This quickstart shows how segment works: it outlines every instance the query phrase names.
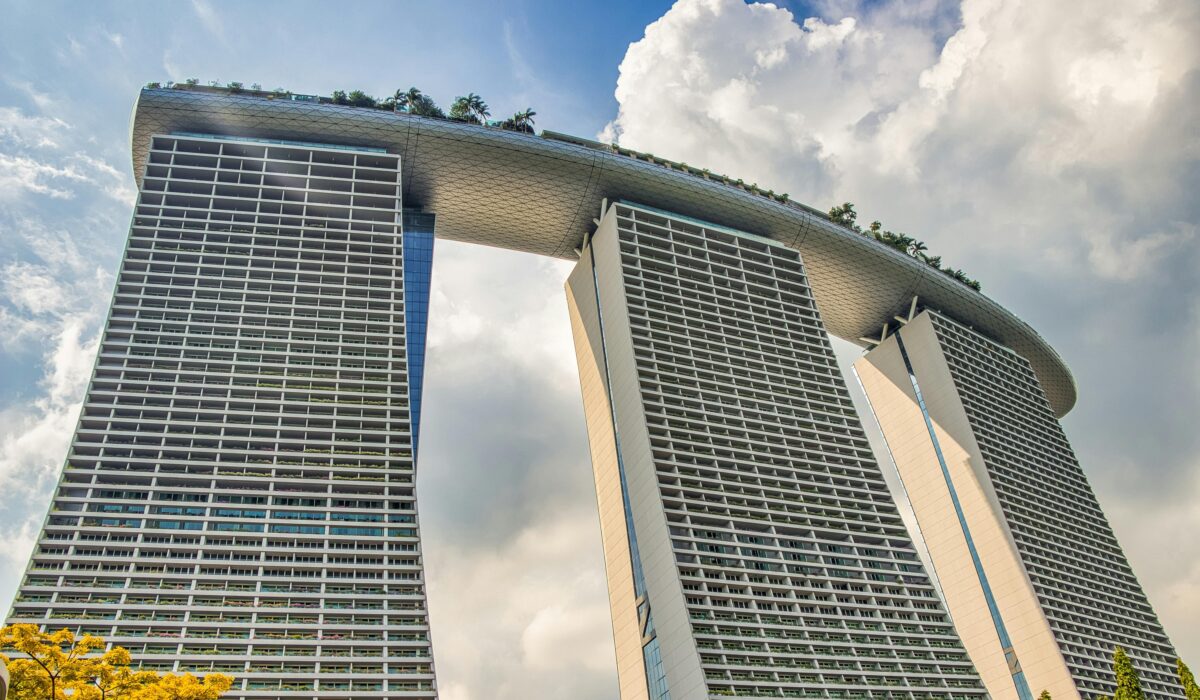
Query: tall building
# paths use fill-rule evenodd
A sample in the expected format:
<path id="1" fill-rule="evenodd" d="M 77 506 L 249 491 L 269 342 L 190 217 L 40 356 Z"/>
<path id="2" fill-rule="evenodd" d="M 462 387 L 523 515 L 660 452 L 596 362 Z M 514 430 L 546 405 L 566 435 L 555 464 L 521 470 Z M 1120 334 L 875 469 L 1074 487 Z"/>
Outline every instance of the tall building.
<path id="1" fill-rule="evenodd" d="M 1172 695 L 1161 662 L 1171 651 L 1073 459 L 1056 421 L 1073 407 L 1077 393 L 1067 365 L 1033 329 L 991 299 L 782 195 L 652 155 L 550 132 L 539 135 L 332 103 L 315 96 L 186 86 L 142 90 L 131 126 L 131 152 L 140 195 L 91 383 L 58 487 L 8 621 L 91 632 L 128 648 L 143 669 L 232 673 L 234 699 L 436 698 L 415 483 L 434 236 L 575 261 L 567 286 L 595 475 L 622 698 L 661 700 L 733 696 L 890 699 L 1007 697 L 1050 688 L 1057 698 L 1107 689 L 1100 663 L 1115 642 L 1128 646 L 1157 700 Z M 992 339 L 985 342 L 952 321 L 910 355 L 916 371 L 897 374 L 888 349 L 940 315 L 915 319 L 871 352 L 860 370 L 923 522 L 949 606 L 939 598 L 879 471 L 832 353 L 828 334 L 854 340 L 886 334 L 914 296 Z M 937 461 L 915 396 L 891 389 L 910 374 L 962 404 L 948 414 L 971 461 Z M 942 375 L 923 374 L 940 357 Z"/>
<path id="2" fill-rule="evenodd" d="M 125 647 L 147 669 L 229 672 L 239 680 L 230 697 L 392 698 L 436 696 L 413 481 L 433 235 L 432 217 L 400 211 L 398 158 L 379 149 L 273 142 L 195 134 L 154 137 L 109 316 L 70 454 L 10 621 L 74 627 Z"/>
<path id="3" fill-rule="evenodd" d="M 854 365 L 901 475 L 956 627 L 994 698 L 1030 698 L 1047 688 L 1054 698 L 1092 698 L 1113 693 L 1112 654 L 1116 645 L 1127 649 L 1150 699 L 1182 698 L 1175 671 L 1175 653 L 1135 577 L 1027 360 L 1003 345 L 935 311 L 927 310 L 913 316 Z"/>
<path id="4" fill-rule="evenodd" d="M 621 201 L 607 209 L 567 284 L 599 503 L 622 697 L 695 698 L 728 695 L 767 697 L 983 698 L 986 694 L 916 554 L 855 413 L 796 251 L 765 239 Z"/>

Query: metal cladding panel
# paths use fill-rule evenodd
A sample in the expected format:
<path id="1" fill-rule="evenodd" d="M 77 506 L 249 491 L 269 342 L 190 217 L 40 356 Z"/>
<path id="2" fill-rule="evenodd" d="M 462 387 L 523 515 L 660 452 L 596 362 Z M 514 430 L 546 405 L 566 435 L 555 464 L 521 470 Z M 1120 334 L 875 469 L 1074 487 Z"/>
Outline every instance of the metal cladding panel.
<path id="1" fill-rule="evenodd" d="M 917 294 L 929 305 L 1020 353 L 1031 363 L 1058 417 L 1067 414 L 1077 400 L 1075 383 L 1063 360 L 1032 328 L 992 300 L 936 272 L 919 261 L 833 223 L 799 206 L 782 203 L 721 182 L 620 154 L 526 134 L 375 110 L 251 96 L 173 89 L 143 89 L 134 114 L 131 143 L 135 174 L 141 172 L 152 135 L 195 132 L 386 148 L 404 159 L 404 204 L 438 214 L 438 237 L 574 260 L 599 199 L 625 199 L 775 239 L 801 251 L 828 332 L 854 342 L 873 335 Z"/>

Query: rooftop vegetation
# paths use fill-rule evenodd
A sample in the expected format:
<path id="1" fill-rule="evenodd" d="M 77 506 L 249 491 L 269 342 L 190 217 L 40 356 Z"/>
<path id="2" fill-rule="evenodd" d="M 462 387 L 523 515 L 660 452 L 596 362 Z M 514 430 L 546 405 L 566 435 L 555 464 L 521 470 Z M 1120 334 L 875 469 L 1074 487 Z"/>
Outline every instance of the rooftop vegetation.
<path id="1" fill-rule="evenodd" d="M 857 215 L 853 203 L 847 202 L 831 208 L 828 214 L 830 220 L 866 237 L 871 238 L 893 249 L 917 259 L 957 281 L 977 291 L 981 289 L 980 283 L 966 275 L 962 270 L 943 266 L 941 256 L 932 256 L 927 254 L 927 247 L 925 243 L 905 234 L 883 229 L 881 222 L 873 221 L 865 230 L 856 223 Z"/>
<path id="2" fill-rule="evenodd" d="M 313 102 L 379 110 L 431 118 L 462 122 L 532 134 L 536 112 L 530 107 L 503 120 L 490 121 L 490 108 L 480 95 L 472 92 L 456 98 L 447 113 L 430 97 L 414 86 L 404 90 L 398 89 L 392 94 L 382 98 L 373 97 L 361 90 L 335 90 L 330 97 L 294 93 L 281 87 L 267 90 L 257 83 L 253 83 L 248 87 L 242 82 L 230 82 L 223 85 L 214 80 L 203 86 L 198 79 L 191 78 L 181 83 L 148 83 L 146 88 L 157 89 L 163 88 L 221 92 L 279 99 Z"/>

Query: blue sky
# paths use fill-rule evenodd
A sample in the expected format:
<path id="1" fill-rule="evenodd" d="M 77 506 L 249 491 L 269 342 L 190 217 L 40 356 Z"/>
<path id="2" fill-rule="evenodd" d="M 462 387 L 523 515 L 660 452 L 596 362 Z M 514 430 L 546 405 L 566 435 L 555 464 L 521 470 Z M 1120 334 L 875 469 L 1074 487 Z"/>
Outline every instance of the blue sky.
<path id="1" fill-rule="evenodd" d="M 670 5 L 662 2 L 586 4 L 520 1 L 500 3 L 359 2 L 342 4 L 306 2 L 202 3 L 55 4 L 10 2 L 3 30 L 6 71 L 54 92 L 63 91 L 72 103 L 120 112 L 127 109 L 134 88 L 150 80 L 187 79 L 253 82 L 317 94 L 354 86 L 378 95 L 415 84 L 445 104 L 469 90 L 483 93 L 497 112 L 513 112 L 532 103 L 559 127 L 594 132 L 616 113 L 612 90 L 624 48 Z"/>
<path id="2" fill-rule="evenodd" d="M 663 2 L 185 2 L 57 3 L 8 0 L 0 33 L 0 572 L 0 603 L 9 600 L 39 524 L 78 411 L 127 229 L 133 193 L 128 148 L 129 115 L 139 87 L 152 80 L 238 81 L 313 93 L 360 89 L 380 96 L 414 84 L 444 105 L 469 90 L 482 94 L 497 117 L 532 106 L 539 127 L 592 137 L 603 130 L 628 145 L 764 184 L 823 209 L 838 201 L 856 201 L 865 218 L 913 233 L 984 284 L 984 291 L 1028 320 L 1061 352 L 1080 382 L 1080 403 L 1064 423 L 1096 491 L 1165 625 L 1184 655 L 1200 656 L 1200 542 L 1190 534 L 1200 527 L 1200 360 L 1186 348 L 1199 341 L 1200 101 L 1200 6 L 1183 0 L 1144 4 L 1100 0 L 1078 7 L 1029 0 L 827 1 L 776 8 L 730 0 Z M 615 698 L 616 689 L 591 477 L 562 288 L 569 264 L 440 242 L 435 262 L 420 483 L 435 649 L 446 700 L 564 697 Z"/>

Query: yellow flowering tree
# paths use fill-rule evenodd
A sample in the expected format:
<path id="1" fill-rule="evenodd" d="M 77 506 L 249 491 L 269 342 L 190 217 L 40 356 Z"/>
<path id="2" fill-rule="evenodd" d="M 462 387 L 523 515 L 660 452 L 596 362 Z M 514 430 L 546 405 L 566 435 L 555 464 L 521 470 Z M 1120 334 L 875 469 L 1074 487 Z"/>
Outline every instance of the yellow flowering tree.
<path id="1" fill-rule="evenodd" d="M 71 631 L 65 629 L 52 633 L 44 633 L 34 624 L 18 624 L 0 629 L 0 649 L 19 652 L 24 658 L 10 659 L 4 656 L 10 676 L 10 700 L 42 700 L 46 698 L 57 700 L 63 696 L 63 691 L 74 685 L 90 662 L 88 656 L 104 648 L 104 639 L 87 634 L 77 640 Z"/>
<path id="2" fill-rule="evenodd" d="M 232 678 L 222 674 L 208 674 L 202 680 L 191 674 L 168 674 L 160 677 L 157 681 L 138 690 L 129 695 L 129 700 L 216 700 L 232 686 Z"/>
<path id="3" fill-rule="evenodd" d="M 101 656 L 90 657 L 80 676 L 85 682 L 77 687 L 78 693 L 72 697 L 84 700 L 113 700 L 129 697 L 132 692 L 156 682 L 160 678 L 156 673 L 149 671 L 139 671 L 130 667 L 131 661 L 129 652 L 124 647 L 115 647 Z"/>
<path id="4" fill-rule="evenodd" d="M 161 676 L 153 672 L 133 669 L 129 652 L 120 646 L 104 651 L 106 644 L 102 638 L 91 635 L 75 636 L 69 629 L 43 633 L 36 624 L 17 624 L 0 629 L 0 657 L 10 673 L 10 687 L 7 700 L 216 700 L 231 687 L 233 678 L 222 674 L 208 674 L 202 679 L 190 674 L 169 674 Z"/>

